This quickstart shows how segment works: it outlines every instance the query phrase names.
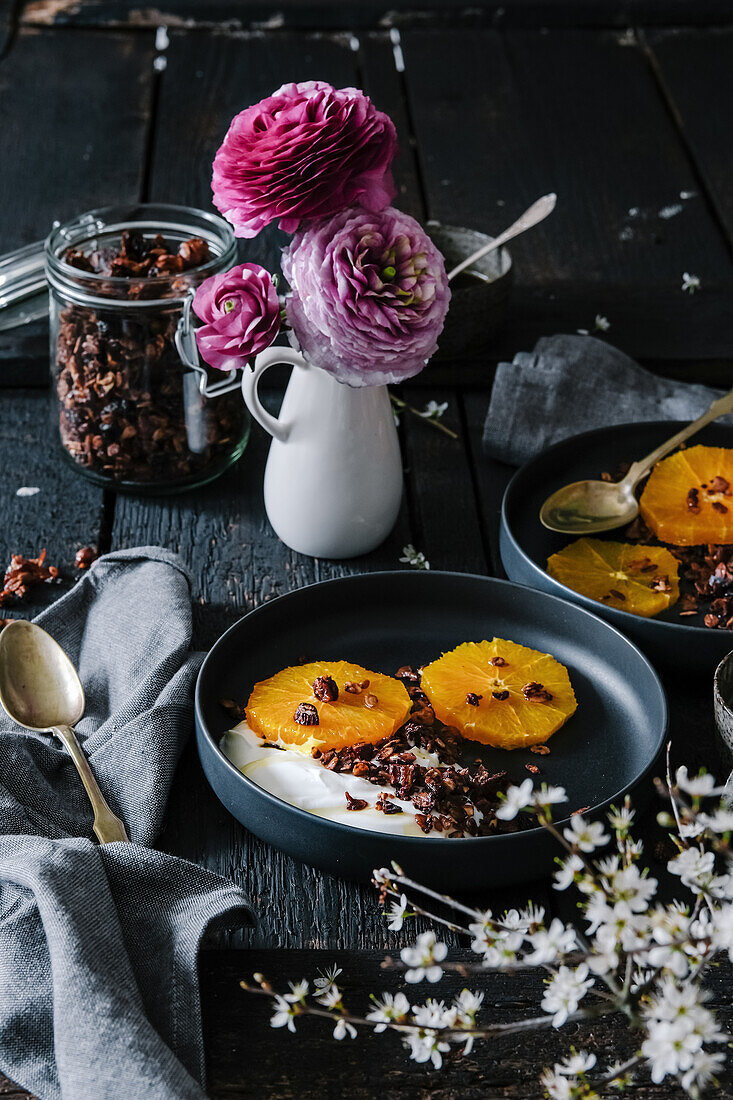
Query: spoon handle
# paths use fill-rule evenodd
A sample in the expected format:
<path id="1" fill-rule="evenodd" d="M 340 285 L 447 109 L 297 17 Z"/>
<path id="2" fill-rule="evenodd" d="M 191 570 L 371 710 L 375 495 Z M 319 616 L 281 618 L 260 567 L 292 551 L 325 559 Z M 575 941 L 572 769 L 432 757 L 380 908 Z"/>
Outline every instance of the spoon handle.
<path id="1" fill-rule="evenodd" d="M 65 725 L 54 726 L 52 731 L 60 740 L 73 760 L 94 810 L 94 831 L 101 843 L 129 840 L 124 824 L 110 809 L 97 783 L 88 761 L 79 744 L 73 727 Z"/>
<path id="2" fill-rule="evenodd" d="M 623 481 L 633 487 L 651 470 L 653 466 L 683 442 L 695 434 L 705 426 L 722 416 L 733 413 L 733 389 L 728 394 L 716 399 L 702 415 L 659 446 L 643 459 L 639 460 L 632 465 Z"/>
<path id="3" fill-rule="evenodd" d="M 550 193 L 537 200 L 509 227 L 498 236 L 463 260 L 449 272 L 447 277 L 450 281 L 483 256 L 500 247 L 509 240 L 528 230 L 543 220 L 554 210 L 557 198 L 555 193 Z"/>

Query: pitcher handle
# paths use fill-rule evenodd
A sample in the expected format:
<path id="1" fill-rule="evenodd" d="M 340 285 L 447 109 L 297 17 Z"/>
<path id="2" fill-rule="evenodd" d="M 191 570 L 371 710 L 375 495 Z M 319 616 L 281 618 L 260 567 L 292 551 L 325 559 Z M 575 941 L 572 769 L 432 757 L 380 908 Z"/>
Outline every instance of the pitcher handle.
<path id="1" fill-rule="evenodd" d="M 287 441 L 290 433 L 290 425 L 282 423 L 278 418 L 271 415 L 261 404 L 258 393 L 258 386 L 261 375 L 272 366 L 278 364 L 290 364 L 297 367 L 304 367 L 305 363 L 299 352 L 287 347 L 271 347 L 257 355 L 252 370 L 245 368 L 242 377 L 242 392 L 244 400 L 253 418 L 275 439 L 283 443 Z"/>

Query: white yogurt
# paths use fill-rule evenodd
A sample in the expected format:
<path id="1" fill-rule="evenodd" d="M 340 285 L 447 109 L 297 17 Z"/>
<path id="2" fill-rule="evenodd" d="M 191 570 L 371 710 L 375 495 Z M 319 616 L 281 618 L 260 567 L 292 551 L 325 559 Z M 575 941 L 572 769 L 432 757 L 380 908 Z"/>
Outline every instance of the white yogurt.
<path id="1" fill-rule="evenodd" d="M 311 756 L 290 748 L 283 749 L 263 740 L 250 730 L 245 721 L 223 736 L 220 747 L 225 756 L 246 776 L 266 791 L 290 804 L 315 815 L 355 827 L 399 836 L 425 836 L 415 818 L 415 808 L 412 803 L 393 798 L 393 802 L 404 811 L 400 814 L 386 815 L 374 807 L 381 794 L 395 795 L 393 788 L 378 786 L 353 775 L 330 771 Z M 441 767 L 436 755 L 417 748 L 411 748 L 418 763 L 430 767 Z M 368 804 L 362 811 L 349 811 L 346 807 L 345 791 L 353 798 L 365 800 Z M 432 836 L 438 838 L 446 835 L 433 831 Z"/>

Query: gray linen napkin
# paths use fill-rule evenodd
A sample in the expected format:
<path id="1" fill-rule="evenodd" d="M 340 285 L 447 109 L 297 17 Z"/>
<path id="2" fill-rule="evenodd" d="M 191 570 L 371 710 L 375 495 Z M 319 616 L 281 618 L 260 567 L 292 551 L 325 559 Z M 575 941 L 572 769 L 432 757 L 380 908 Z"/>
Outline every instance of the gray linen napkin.
<path id="1" fill-rule="evenodd" d="M 126 824 L 132 843 L 99 845 L 91 840 L 93 814 L 73 765 L 58 742 L 23 731 L 3 714 L 0 718 L 0 1070 L 44 1100 L 201 1100 L 204 1070 L 197 964 L 201 936 L 214 924 L 244 924 L 251 916 L 241 890 L 200 867 L 148 848 L 160 826 L 175 767 L 191 725 L 191 691 L 201 656 L 191 653 L 191 599 L 188 574 L 177 556 L 157 548 L 137 548 L 101 557 L 77 585 L 36 620 L 65 648 L 80 673 L 88 704 L 78 730 L 105 798 Z"/>
<path id="2" fill-rule="evenodd" d="M 499 363 L 484 428 L 483 445 L 487 454 L 509 464 L 520 465 L 554 442 L 591 429 L 615 424 L 656 420 L 690 420 L 700 415 L 720 392 L 702 385 L 671 381 L 651 374 L 610 344 L 592 337 L 577 335 L 557 335 L 540 339 L 532 353 L 519 352 L 511 363 Z M 733 418 L 725 417 L 722 422 L 733 423 Z"/>

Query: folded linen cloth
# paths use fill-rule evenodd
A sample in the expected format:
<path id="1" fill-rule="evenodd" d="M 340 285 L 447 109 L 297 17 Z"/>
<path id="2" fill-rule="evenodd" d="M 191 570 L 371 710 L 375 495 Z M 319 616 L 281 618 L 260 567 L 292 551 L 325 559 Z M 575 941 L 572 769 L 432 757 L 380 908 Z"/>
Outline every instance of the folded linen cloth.
<path id="1" fill-rule="evenodd" d="M 62 645 L 79 671 L 86 694 L 86 712 L 77 729 L 105 798 L 126 824 L 131 843 L 97 844 L 91 840 L 93 814 L 75 769 L 62 747 L 49 737 L 23 731 L 0 712 L 0 1070 L 44 1100 L 202 1100 L 203 1063 L 197 957 L 202 935 L 214 924 L 242 925 L 251 917 L 241 890 L 202 868 L 149 848 L 160 826 L 175 766 L 191 725 L 191 691 L 201 656 L 191 653 L 191 600 L 188 574 L 177 556 L 157 548 L 140 548 L 102 556 L 73 589 L 36 619 Z"/>
<path id="2" fill-rule="evenodd" d="M 539 339 L 532 353 L 519 352 L 511 363 L 499 363 L 483 433 L 483 448 L 491 457 L 519 466 L 552 443 L 591 429 L 615 424 L 656 420 L 691 420 L 700 415 L 721 392 L 702 385 L 678 382 L 653 375 L 610 344 L 592 337 L 577 335 L 558 335 Z M 733 424 L 733 416 L 721 420 Z"/>

